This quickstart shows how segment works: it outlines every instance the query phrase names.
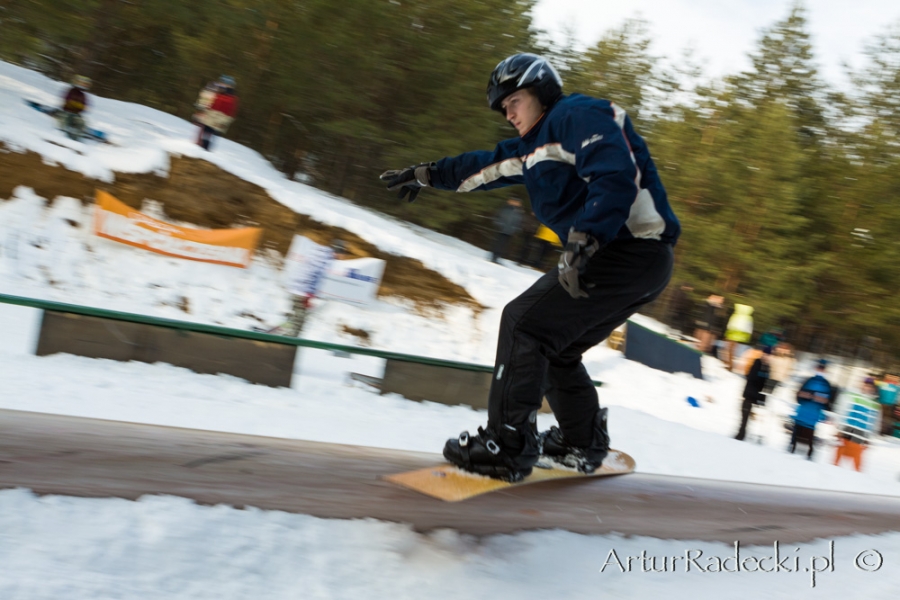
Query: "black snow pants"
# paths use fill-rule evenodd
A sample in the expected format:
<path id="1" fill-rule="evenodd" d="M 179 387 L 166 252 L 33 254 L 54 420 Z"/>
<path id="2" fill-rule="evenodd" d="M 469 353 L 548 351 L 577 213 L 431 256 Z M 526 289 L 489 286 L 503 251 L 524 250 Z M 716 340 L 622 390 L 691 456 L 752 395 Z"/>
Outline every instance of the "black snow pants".
<path id="1" fill-rule="evenodd" d="M 198 144 L 207 151 L 211 151 L 213 139 L 214 139 L 217 131 L 207 125 L 201 124 L 198 136 Z"/>
<path id="2" fill-rule="evenodd" d="M 521 430 L 529 426 L 545 394 L 567 442 L 577 446 L 589 446 L 592 440 L 595 415 L 599 409 L 597 392 L 582 362 L 582 354 L 608 337 L 611 332 L 641 307 L 658 297 L 669 281 L 673 267 L 673 250 L 671 245 L 655 240 L 614 240 L 591 258 L 582 279 L 589 298 L 573 299 L 559 283 L 555 269 L 546 274 L 504 308 L 501 320 L 497 353 L 489 401 L 489 427 L 496 430 L 507 424 Z"/>
<path id="3" fill-rule="evenodd" d="M 815 426 L 811 427 L 803 426 L 795 423 L 793 429 L 791 438 L 789 444 L 789 450 L 792 455 L 795 451 L 798 442 L 807 444 L 808 446 L 807 458 L 811 459 L 813 454 L 815 441 Z"/>
<path id="4" fill-rule="evenodd" d="M 735 437 L 736 440 L 744 440 L 746 436 L 746 432 L 747 426 L 753 407 L 757 403 L 751 398 L 744 398 L 742 405 L 741 420 L 739 430 Z"/>

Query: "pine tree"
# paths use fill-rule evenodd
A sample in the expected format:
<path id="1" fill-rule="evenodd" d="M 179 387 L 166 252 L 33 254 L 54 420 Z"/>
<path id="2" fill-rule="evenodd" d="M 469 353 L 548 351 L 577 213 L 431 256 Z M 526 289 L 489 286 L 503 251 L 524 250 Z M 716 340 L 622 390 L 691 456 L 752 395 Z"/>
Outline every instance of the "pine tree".
<path id="1" fill-rule="evenodd" d="M 642 119 L 650 96 L 659 82 L 658 59 L 649 53 L 651 39 L 647 22 L 640 19 L 629 19 L 620 27 L 607 32 L 598 43 L 586 51 L 578 61 L 572 62 L 566 80 L 567 91 L 581 93 L 610 100 L 625 109 L 638 127 L 643 126 Z"/>

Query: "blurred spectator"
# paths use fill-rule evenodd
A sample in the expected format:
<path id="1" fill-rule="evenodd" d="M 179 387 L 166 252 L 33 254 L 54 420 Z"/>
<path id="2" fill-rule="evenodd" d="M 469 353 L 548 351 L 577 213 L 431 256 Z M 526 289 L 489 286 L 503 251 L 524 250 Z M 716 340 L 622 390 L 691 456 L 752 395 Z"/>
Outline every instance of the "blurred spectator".
<path id="1" fill-rule="evenodd" d="M 540 225 L 532 213 L 526 212 L 523 216 L 522 224 L 520 228 L 522 235 L 522 240 L 516 261 L 519 265 L 534 266 L 531 259 L 534 252 L 534 237 Z"/>
<path id="2" fill-rule="evenodd" d="M 851 395 L 849 408 L 838 433 L 839 443 L 836 452 L 834 464 L 838 465 L 842 458 L 852 458 L 855 471 L 861 471 L 862 455 L 869 441 L 870 436 L 877 432 L 880 413 L 880 407 L 877 397 L 878 391 L 872 378 L 865 378 L 862 392 Z"/>
<path id="3" fill-rule="evenodd" d="M 200 128 L 198 139 L 198 144 L 206 150 L 211 150 L 212 142 L 215 135 L 224 135 L 236 116 L 238 105 L 238 98 L 235 92 L 235 80 L 231 77 L 223 74 L 214 85 L 207 85 L 201 93 L 196 106 L 199 112 L 195 114 L 194 118 Z"/>
<path id="4" fill-rule="evenodd" d="M 757 347 L 751 348 L 744 352 L 741 358 L 742 364 L 743 362 L 742 372 L 745 377 L 748 376 L 755 360 L 762 356 L 766 347 L 762 345 L 758 345 Z"/>
<path id="5" fill-rule="evenodd" d="M 690 284 L 681 284 L 673 293 L 670 299 L 669 310 L 669 324 L 675 329 L 684 334 L 689 334 L 691 328 L 694 323 L 695 302 L 691 295 L 693 288 Z"/>
<path id="6" fill-rule="evenodd" d="M 712 350 L 719 335 L 721 334 L 725 319 L 724 304 L 724 297 L 712 294 L 708 297 L 699 320 L 696 323 L 695 337 L 699 340 L 698 344 L 698 348 L 701 352 L 708 353 Z"/>
<path id="7" fill-rule="evenodd" d="M 765 404 L 766 396 L 764 391 L 767 387 L 770 376 L 770 364 L 771 348 L 767 347 L 762 349 L 760 354 L 752 363 L 747 374 L 743 397 L 741 422 L 739 430 L 734 439 L 744 440 L 746 435 L 746 427 L 753 408 L 757 405 L 761 406 Z"/>
<path id="8" fill-rule="evenodd" d="M 878 392 L 878 399 L 881 406 L 881 427 L 880 433 L 883 435 L 894 435 L 895 431 L 895 410 L 897 403 L 900 379 L 895 375 L 889 374 L 885 376 L 883 381 L 877 384 Z"/>
<path id="9" fill-rule="evenodd" d="M 760 336 L 759 343 L 763 348 L 767 346 L 774 349 L 783 339 L 783 331 L 780 329 L 769 329 Z"/>
<path id="10" fill-rule="evenodd" d="M 518 231 L 521 224 L 524 213 L 521 205 L 521 201 L 517 198 L 511 196 L 497 214 L 494 220 L 494 225 L 497 232 L 494 242 L 492 251 L 491 262 L 497 263 L 499 259 L 503 257 L 510 239 Z"/>
<path id="11" fill-rule="evenodd" d="M 735 304 L 734 311 L 728 321 L 725 334 L 726 346 L 726 352 L 725 361 L 727 369 L 732 371 L 734 364 L 734 356 L 738 344 L 747 344 L 751 341 L 753 332 L 753 320 L 752 316 L 753 310 L 752 306 L 741 304 Z"/>
<path id="12" fill-rule="evenodd" d="M 778 385 L 788 381 L 793 371 L 795 362 L 792 347 L 785 343 L 779 343 L 773 347 L 763 343 L 763 337 L 756 347 L 748 350 L 741 357 L 743 374 L 747 376 L 754 361 L 762 355 L 767 348 L 771 350 L 770 361 L 770 375 L 764 392 L 768 395 L 772 393 Z"/>
<path id="13" fill-rule="evenodd" d="M 302 275 L 301 279 L 293 284 L 292 295 L 293 293 L 291 312 L 286 323 L 272 333 L 293 337 L 299 336 L 305 325 L 312 302 L 318 292 L 325 274 L 333 261 L 348 258 L 348 252 L 344 242 L 337 239 L 332 242 L 331 246 L 318 246 L 315 255 L 310 257 L 310 266 Z"/>
<path id="14" fill-rule="evenodd" d="M 90 88 L 92 81 L 87 77 L 78 74 L 72 81 L 72 85 L 67 91 L 64 97 L 62 109 L 57 115 L 59 128 L 71 139 L 77 140 L 83 137 L 85 128 L 83 113 L 87 110 L 89 104 L 87 92 Z"/>
<path id="15" fill-rule="evenodd" d="M 790 379 L 795 368 L 796 360 L 794 357 L 793 349 L 791 345 L 785 342 L 780 342 L 774 347 L 770 361 L 770 373 L 769 388 L 766 390 L 769 395 L 774 391 L 777 386 L 787 383 Z"/>
<path id="16" fill-rule="evenodd" d="M 817 364 L 816 374 L 805 381 L 798 392 L 797 397 L 798 405 L 793 418 L 794 424 L 789 449 L 792 454 L 795 452 L 797 443 L 802 442 L 808 445 L 807 458 L 811 460 L 814 451 L 815 431 L 816 425 L 824 419 L 824 411 L 831 401 L 833 393 L 832 386 L 824 376 L 828 362 L 824 359 L 820 359 Z"/>
<path id="17" fill-rule="evenodd" d="M 552 230 L 542 224 L 540 224 L 533 238 L 537 241 L 537 251 L 536 255 L 531 262 L 531 266 L 541 269 L 548 255 L 554 247 L 562 248 L 559 238 Z"/>

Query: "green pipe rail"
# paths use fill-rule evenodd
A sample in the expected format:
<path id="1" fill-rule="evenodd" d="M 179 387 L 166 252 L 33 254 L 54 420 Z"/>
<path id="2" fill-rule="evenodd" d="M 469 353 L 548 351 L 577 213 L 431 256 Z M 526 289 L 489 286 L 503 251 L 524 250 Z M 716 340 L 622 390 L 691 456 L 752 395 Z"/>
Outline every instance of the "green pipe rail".
<path id="1" fill-rule="evenodd" d="M 386 351 L 355 346 L 336 344 L 225 327 L 97 308 L 4 294 L 0 294 L 0 303 L 30 307 L 45 310 L 83 315 L 114 320 L 138 323 L 234 338 L 240 338 L 366 356 L 476 372 L 493 373 L 493 366 L 475 364 Z M 594 385 L 599 387 L 603 383 L 593 380 Z"/>

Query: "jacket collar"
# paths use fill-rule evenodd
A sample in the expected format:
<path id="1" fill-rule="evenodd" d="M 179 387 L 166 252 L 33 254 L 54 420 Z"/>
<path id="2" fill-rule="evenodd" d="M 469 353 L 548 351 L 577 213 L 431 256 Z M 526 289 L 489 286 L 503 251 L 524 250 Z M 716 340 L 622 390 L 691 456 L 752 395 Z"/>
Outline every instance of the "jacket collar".
<path id="1" fill-rule="evenodd" d="M 534 140 L 537 136 L 548 116 L 550 112 L 554 110 L 554 109 L 565 96 L 561 96 L 560 99 L 555 102 L 545 110 L 535 123 L 525 134 L 520 137 L 523 142 L 529 142 Z"/>

